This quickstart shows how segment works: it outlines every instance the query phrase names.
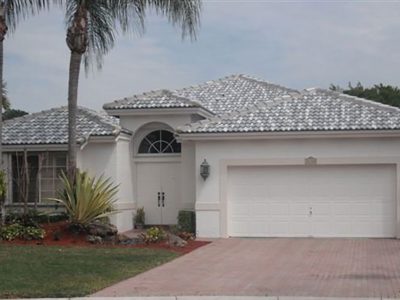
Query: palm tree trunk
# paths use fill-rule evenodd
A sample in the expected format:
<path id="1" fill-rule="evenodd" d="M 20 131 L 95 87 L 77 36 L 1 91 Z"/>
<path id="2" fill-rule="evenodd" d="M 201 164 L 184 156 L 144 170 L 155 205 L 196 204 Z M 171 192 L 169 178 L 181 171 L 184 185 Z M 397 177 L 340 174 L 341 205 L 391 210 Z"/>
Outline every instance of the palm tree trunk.
<path id="1" fill-rule="evenodd" d="M 82 58 L 82 54 L 78 53 L 74 51 L 71 51 L 69 73 L 68 96 L 68 119 L 69 123 L 68 134 L 69 132 L 68 141 L 68 165 L 67 169 L 68 177 L 71 182 L 74 180 L 76 171 L 77 163 L 77 150 L 76 127 L 77 105 L 78 93 L 78 89 L 80 69 Z"/>
<path id="2" fill-rule="evenodd" d="M 2 131 L 3 125 L 2 114 L 3 108 L 2 110 L 3 104 L 3 68 L 4 54 L 4 50 L 3 46 L 5 37 L 8 29 L 6 24 L 5 17 L 6 3 L 3 1 L 1 1 L 0 6 L 0 84 L 0 140 L 0 171 L 3 171 L 2 147 Z M 5 195 L 0 195 L 0 213 L 1 215 L 0 224 L 3 224 L 5 220 L 5 200 L 6 202 Z"/>

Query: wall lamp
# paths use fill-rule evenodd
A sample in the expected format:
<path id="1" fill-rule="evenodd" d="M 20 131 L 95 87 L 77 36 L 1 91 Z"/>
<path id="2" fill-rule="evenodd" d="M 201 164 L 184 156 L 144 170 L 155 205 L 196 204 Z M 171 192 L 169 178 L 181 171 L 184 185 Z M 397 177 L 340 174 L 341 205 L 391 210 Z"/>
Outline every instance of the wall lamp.
<path id="1" fill-rule="evenodd" d="M 204 161 L 201 163 L 200 168 L 200 173 L 201 177 L 205 180 L 209 177 L 210 173 L 210 166 L 206 160 L 205 158 Z"/>

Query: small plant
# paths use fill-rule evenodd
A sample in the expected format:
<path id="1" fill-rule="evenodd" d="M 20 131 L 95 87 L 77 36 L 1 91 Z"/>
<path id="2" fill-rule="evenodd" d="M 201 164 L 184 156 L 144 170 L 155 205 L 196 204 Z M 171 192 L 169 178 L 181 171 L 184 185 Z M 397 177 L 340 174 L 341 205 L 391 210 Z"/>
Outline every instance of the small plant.
<path id="1" fill-rule="evenodd" d="M 163 240 L 164 238 L 165 240 L 165 232 L 160 228 L 155 226 L 150 228 L 145 232 L 147 233 L 144 233 L 140 236 L 142 237 L 144 242 L 148 244 L 149 243 L 155 243 Z"/>
<path id="2" fill-rule="evenodd" d="M 193 211 L 188 211 L 181 210 L 178 214 L 178 230 L 181 232 L 185 232 L 195 234 L 196 229 L 195 218 L 195 212 Z"/>
<path id="3" fill-rule="evenodd" d="M 0 235 L 1 239 L 8 241 L 11 241 L 15 239 L 21 237 L 24 232 L 24 226 L 16 223 L 17 224 L 13 224 L 1 227 L 0 230 Z"/>
<path id="4" fill-rule="evenodd" d="M 137 209 L 136 214 L 134 218 L 134 221 L 136 228 L 143 228 L 143 227 L 145 223 L 145 214 L 144 207 L 142 207 Z"/>
<path id="5" fill-rule="evenodd" d="M 24 227 L 24 231 L 21 237 L 22 238 L 25 240 L 40 240 L 44 238 L 45 236 L 45 230 L 41 228 L 33 227 L 27 226 L 29 227 Z"/>
<path id="6" fill-rule="evenodd" d="M 7 241 L 11 241 L 18 238 L 26 240 L 38 240 L 43 239 L 45 235 L 45 231 L 44 229 L 31 226 L 24 226 L 20 224 L 16 223 L 10 225 L 4 226 L 0 228 L 0 238 Z"/>
<path id="7" fill-rule="evenodd" d="M 72 184 L 68 179 L 66 175 L 62 172 L 61 179 L 64 187 L 59 191 L 57 199 L 49 199 L 64 205 L 68 216 L 72 224 L 76 224 L 85 226 L 97 220 L 118 212 L 114 207 L 116 201 L 115 197 L 119 188 L 112 184 L 110 179 L 90 177 L 86 172 L 81 172 L 77 169 L 75 180 Z"/>
<path id="8" fill-rule="evenodd" d="M 63 212 L 59 213 L 49 214 L 45 212 L 41 212 L 37 210 L 31 209 L 25 214 L 22 212 L 16 211 L 8 213 L 5 220 L 5 224 L 13 224 L 17 223 L 26 226 L 30 226 L 39 227 L 39 224 L 48 223 L 52 223 L 67 220 L 68 216 Z"/>

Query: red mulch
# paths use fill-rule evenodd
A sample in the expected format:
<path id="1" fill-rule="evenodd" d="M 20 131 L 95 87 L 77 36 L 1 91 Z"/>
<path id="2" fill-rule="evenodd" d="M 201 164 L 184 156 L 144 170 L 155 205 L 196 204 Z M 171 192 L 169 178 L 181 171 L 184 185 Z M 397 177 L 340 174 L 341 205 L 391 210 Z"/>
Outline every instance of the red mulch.
<path id="1" fill-rule="evenodd" d="M 163 249 L 175 252 L 181 254 L 185 254 L 210 243 L 210 242 L 203 241 L 189 240 L 187 245 L 184 247 L 177 247 L 171 246 L 164 242 L 154 243 L 146 245 L 115 245 L 104 243 L 106 244 L 96 245 L 92 244 L 86 241 L 86 235 L 83 233 L 79 234 L 71 232 L 68 228 L 68 222 L 61 222 L 46 224 L 42 224 L 41 226 L 46 232 L 45 238 L 39 241 L 35 240 L 28 241 L 24 240 L 3 241 L 3 243 L 21 245 L 39 245 L 48 246 L 77 247 L 94 247 L 103 248 L 108 247 L 115 248 L 119 247 L 126 248 L 135 248 L 158 249 Z M 55 233 L 59 233 L 60 240 L 54 240 Z"/>

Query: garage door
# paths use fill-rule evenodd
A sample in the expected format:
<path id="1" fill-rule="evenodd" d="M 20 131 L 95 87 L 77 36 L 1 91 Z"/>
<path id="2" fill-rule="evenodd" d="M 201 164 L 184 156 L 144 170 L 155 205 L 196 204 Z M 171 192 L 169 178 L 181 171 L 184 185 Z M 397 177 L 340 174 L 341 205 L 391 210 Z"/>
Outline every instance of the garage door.
<path id="1" fill-rule="evenodd" d="M 229 236 L 246 237 L 305 237 L 309 236 L 322 237 L 394 237 L 396 213 L 395 206 L 395 167 L 390 165 L 344 165 L 342 166 L 302 166 L 232 167 L 228 168 L 228 232 Z"/>

